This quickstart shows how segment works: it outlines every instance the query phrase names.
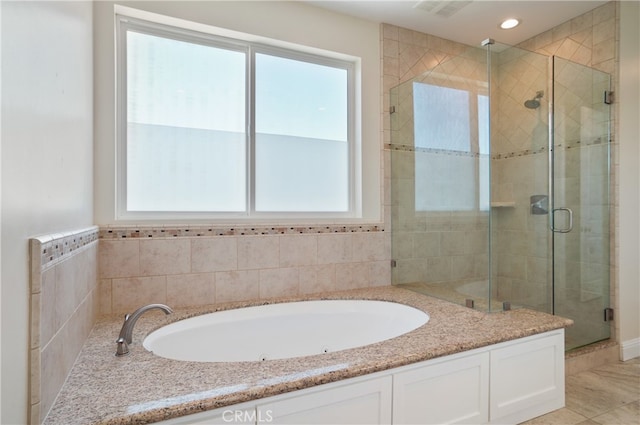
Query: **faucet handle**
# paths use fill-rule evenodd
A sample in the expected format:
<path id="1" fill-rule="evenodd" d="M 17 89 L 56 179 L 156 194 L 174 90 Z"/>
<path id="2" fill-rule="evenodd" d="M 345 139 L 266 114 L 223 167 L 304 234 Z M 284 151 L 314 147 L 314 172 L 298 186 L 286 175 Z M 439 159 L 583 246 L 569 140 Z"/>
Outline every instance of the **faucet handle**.
<path id="1" fill-rule="evenodd" d="M 120 337 L 116 340 L 117 346 L 117 350 L 115 355 L 119 357 L 124 356 L 129 354 L 129 349 L 128 344 L 125 339 L 126 338 Z"/>

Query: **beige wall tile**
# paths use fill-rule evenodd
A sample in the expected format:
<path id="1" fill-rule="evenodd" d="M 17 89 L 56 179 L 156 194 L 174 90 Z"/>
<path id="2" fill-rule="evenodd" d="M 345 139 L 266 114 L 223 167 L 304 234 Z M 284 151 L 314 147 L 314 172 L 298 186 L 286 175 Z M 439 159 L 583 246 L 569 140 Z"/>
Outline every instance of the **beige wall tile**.
<path id="1" fill-rule="evenodd" d="M 238 268 L 238 245 L 236 236 L 223 236 L 221 237 L 191 239 L 191 270 L 195 273 L 234 270 Z"/>
<path id="2" fill-rule="evenodd" d="M 301 294 L 306 294 L 328 292 L 336 290 L 336 279 L 335 264 L 322 264 L 324 265 L 305 266 L 299 267 L 299 289 Z"/>
<path id="3" fill-rule="evenodd" d="M 447 281 L 451 280 L 452 272 L 452 257 L 432 257 L 427 259 L 425 269 L 428 276 L 429 276 L 430 282 Z"/>
<path id="4" fill-rule="evenodd" d="M 101 240 L 99 248 L 99 276 L 103 278 L 131 277 L 140 275 L 139 240 Z"/>
<path id="5" fill-rule="evenodd" d="M 369 286 L 384 286 L 391 285 L 391 264 L 389 260 L 382 261 L 368 262 L 368 266 Z"/>
<path id="6" fill-rule="evenodd" d="M 216 284 L 216 300 L 218 303 L 249 300 L 254 299 L 258 299 L 260 294 L 259 285 L 259 270 L 249 270 L 243 271 L 218 272 L 215 274 Z"/>
<path id="7" fill-rule="evenodd" d="M 347 290 L 367 287 L 370 283 L 369 274 L 369 263 L 347 263 L 343 264 L 336 264 L 336 290 Z"/>
<path id="8" fill-rule="evenodd" d="M 100 279 L 99 284 L 98 290 L 99 296 L 99 310 L 98 310 L 100 314 L 112 314 L 112 279 Z"/>
<path id="9" fill-rule="evenodd" d="M 385 249 L 385 234 L 381 232 L 374 233 L 353 233 L 353 261 L 357 262 L 368 261 L 378 261 L 386 259 L 388 255 L 387 251 Z"/>
<path id="10" fill-rule="evenodd" d="M 279 236 L 270 236 L 247 236 L 239 237 L 237 242 L 238 258 L 238 269 L 242 270 L 268 268 L 273 268 L 278 267 L 280 259 Z"/>
<path id="11" fill-rule="evenodd" d="M 293 235 L 289 236 L 280 236 L 280 267 L 288 267 L 312 265 L 317 264 L 318 254 L 318 249 L 317 236 L 313 235 Z"/>
<path id="12" fill-rule="evenodd" d="M 352 261 L 353 237 L 349 234 L 322 234 L 317 236 L 318 264 L 342 263 Z"/>
<path id="13" fill-rule="evenodd" d="M 191 270 L 191 247 L 190 240 L 185 238 L 176 238 L 174 239 L 145 240 L 140 241 L 140 274 L 143 276 L 148 276 L 189 273 Z"/>
<path id="14" fill-rule="evenodd" d="M 80 285 L 80 277 L 74 268 L 74 262 L 67 260 L 55 266 L 55 313 L 56 317 L 55 321 L 58 327 L 57 331 L 71 316 L 78 305 L 79 301 L 76 294 Z"/>
<path id="15" fill-rule="evenodd" d="M 39 346 L 44 347 L 51 339 L 60 327 L 61 323 L 55 313 L 56 311 L 56 273 L 55 268 L 49 268 L 42 273 L 41 298 L 40 309 L 41 307 L 39 324 L 40 330 L 40 341 Z"/>
<path id="16" fill-rule="evenodd" d="M 112 305 L 113 313 L 130 313 L 143 306 L 152 303 L 166 303 L 166 297 L 167 293 L 166 286 L 166 276 L 155 276 L 153 277 L 140 277 L 112 279 Z"/>
<path id="17" fill-rule="evenodd" d="M 269 298 L 273 298 L 291 296 L 295 296 L 299 294 L 300 279 L 299 278 L 300 274 L 298 268 L 280 268 L 276 269 L 266 269 L 260 270 L 259 281 L 260 288 L 259 293 L 260 299 Z"/>
<path id="18" fill-rule="evenodd" d="M 173 308 L 177 308 L 206 305 L 215 303 L 215 273 L 199 273 L 197 274 L 189 274 L 173 275 L 167 276 L 167 304 Z"/>

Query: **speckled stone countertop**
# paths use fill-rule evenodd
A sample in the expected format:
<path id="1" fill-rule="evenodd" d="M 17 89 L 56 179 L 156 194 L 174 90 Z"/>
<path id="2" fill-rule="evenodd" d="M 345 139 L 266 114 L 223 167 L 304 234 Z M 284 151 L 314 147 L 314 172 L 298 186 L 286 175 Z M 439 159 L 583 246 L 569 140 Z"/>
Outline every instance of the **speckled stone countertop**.
<path id="1" fill-rule="evenodd" d="M 292 359 L 229 363 L 201 363 L 170 360 L 156 356 L 142 348 L 142 341 L 148 333 L 170 322 L 219 309 L 262 304 L 266 302 L 246 302 L 206 308 L 178 310 L 169 317 L 158 311 L 150 311 L 141 317 L 135 327 L 129 356 L 115 357 L 116 339 L 122 324 L 122 316 L 101 318 L 92 331 L 54 405 L 45 420 L 44 424 L 145 424 L 204 411 L 388 369 L 570 326 L 571 320 L 525 309 L 494 313 L 481 312 L 399 288 L 383 287 L 326 294 L 309 297 L 273 301 L 277 302 L 307 299 L 372 299 L 398 302 L 424 310 L 431 316 L 429 322 L 416 330 L 392 339 L 362 347 L 335 352 Z M 230 345 L 234 341 L 220 341 Z"/>

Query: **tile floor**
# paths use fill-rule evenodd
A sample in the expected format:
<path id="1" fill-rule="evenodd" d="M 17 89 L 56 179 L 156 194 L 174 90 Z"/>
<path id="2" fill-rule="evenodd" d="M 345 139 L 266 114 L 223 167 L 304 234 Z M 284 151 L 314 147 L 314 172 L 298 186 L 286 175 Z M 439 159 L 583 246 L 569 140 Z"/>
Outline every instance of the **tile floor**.
<path id="1" fill-rule="evenodd" d="M 640 425 L 640 357 L 624 362 L 617 362 L 604 365 L 566 377 L 566 400 L 564 408 L 523 423 L 529 425 Z"/>

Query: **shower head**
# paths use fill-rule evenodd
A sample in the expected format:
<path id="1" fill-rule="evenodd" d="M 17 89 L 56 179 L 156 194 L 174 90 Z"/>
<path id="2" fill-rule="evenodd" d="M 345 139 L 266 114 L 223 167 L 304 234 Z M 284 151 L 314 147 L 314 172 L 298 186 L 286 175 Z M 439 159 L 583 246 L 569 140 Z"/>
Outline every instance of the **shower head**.
<path id="1" fill-rule="evenodd" d="M 537 90 L 536 95 L 533 99 L 526 100 L 523 105 L 527 108 L 532 109 L 536 109 L 540 106 L 540 102 L 539 99 L 543 98 L 544 92 L 542 91 L 538 91 Z"/>
<path id="2" fill-rule="evenodd" d="M 525 107 L 531 109 L 536 109 L 540 106 L 540 102 L 536 99 L 529 99 L 531 100 L 526 100 L 524 103 Z"/>

